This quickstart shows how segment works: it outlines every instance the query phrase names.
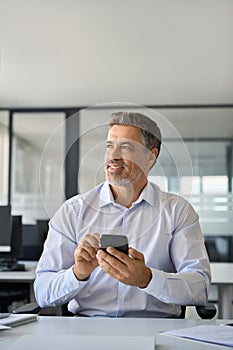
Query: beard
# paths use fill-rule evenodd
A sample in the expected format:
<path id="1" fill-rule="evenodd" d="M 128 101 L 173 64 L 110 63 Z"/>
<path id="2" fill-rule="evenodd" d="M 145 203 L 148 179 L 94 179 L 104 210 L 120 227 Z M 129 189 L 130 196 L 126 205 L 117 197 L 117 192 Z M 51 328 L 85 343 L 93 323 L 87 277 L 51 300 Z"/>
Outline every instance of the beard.
<path id="1" fill-rule="evenodd" d="M 132 181 L 138 178 L 141 174 L 141 172 L 139 166 L 138 168 L 132 175 L 132 173 L 129 169 L 126 164 L 122 162 L 118 162 L 114 161 L 115 162 L 108 162 L 106 165 L 105 171 L 107 180 L 110 185 L 119 186 L 127 186 L 132 183 Z M 119 169 L 116 171 L 111 171 L 111 164 L 118 165 Z"/>
<path id="2" fill-rule="evenodd" d="M 132 182 L 128 179 L 120 179 L 110 175 L 111 176 L 107 175 L 107 180 L 110 185 L 117 186 L 127 186 Z"/>

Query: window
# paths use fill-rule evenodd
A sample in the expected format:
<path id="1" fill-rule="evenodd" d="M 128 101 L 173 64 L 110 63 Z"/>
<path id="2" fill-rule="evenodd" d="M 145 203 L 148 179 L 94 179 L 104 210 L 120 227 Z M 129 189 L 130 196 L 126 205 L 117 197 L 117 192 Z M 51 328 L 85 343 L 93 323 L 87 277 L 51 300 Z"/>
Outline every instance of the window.
<path id="1" fill-rule="evenodd" d="M 181 176 L 180 179 L 180 191 L 182 195 L 196 195 L 200 194 L 201 185 L 201 181 L 199 176 L 185 177 L 187 176 Z"/>
<path id="2" fill-rule="evenodd" d="M 9 133 L 8 122 L 8 113 L 4 111 L 0 111 L 0 205 L 6 205 L 8 202 L 8 178 L 9 156 L 9 136 L 8 131 Z"/>
<path id="3" fill-rule="evenodd" d="M 203 193 L 206 194 L 217 194 L 221 193 L 223 194 L 228 192 L 228 180 L 227 176 L 203 176 L 202 181 Z"/>
<path id="4" fill-rule="evenodd" d="M 13 121 L 13 128 L 14 132 L 13 141 L 12 164 L 12 211 L 14 215 L 23 215 L 23 222 L 33 224 L 37 220 L 49 219 L 64 200 L 64 169 L 65 147 L 65 126 L 63 113 L 35 113 L 31 114 L 15 113 Z"/>

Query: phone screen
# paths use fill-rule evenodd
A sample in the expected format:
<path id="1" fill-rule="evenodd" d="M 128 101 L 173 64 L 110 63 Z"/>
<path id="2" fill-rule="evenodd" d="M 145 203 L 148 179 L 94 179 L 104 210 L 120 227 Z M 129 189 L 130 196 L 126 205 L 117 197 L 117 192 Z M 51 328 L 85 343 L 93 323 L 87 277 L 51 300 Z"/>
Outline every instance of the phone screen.
<path id="1" fill-rule="evenodd" d="M 100 241 L 101 249 L 104 249 L 102 250 L 106 251 L 107 247 L 113 247 L 126 254 L 128 254 L 128 240 L 126 236 L 120 235 L 111 235 L 105 234 L 100 237 Z"/>

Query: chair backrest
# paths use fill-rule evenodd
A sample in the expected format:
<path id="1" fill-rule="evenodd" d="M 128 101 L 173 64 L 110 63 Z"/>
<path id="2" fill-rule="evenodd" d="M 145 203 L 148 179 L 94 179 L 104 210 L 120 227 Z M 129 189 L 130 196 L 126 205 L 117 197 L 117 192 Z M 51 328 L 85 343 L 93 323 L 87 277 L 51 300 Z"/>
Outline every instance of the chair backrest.
<path id="1" fill-rule="evenodd" d="M 186 311 L 186 307 L 187 306 L 181 305 L 181 313 L 179 317 L 177 318 L 184 319 L 185 317 Z"/>

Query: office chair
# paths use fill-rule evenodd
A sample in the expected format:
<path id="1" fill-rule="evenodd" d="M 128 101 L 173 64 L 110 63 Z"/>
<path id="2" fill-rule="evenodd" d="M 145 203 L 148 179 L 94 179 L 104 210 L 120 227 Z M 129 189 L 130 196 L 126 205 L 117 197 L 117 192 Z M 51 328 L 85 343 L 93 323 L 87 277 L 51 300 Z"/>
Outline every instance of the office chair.
<path id="1" fill-rule="evenodd" d="M 25 304 L 14 310 L 13 309 L 13 313 L 18 314 L 40 314 L 41 311 L 46 309 L 47 308 L 42 308 L 35 302 L 31 303 L 29 303 Z M 74 316 L 74 314 L 68 311 L 68 303 L 61 305 L 61 316 Z M 51 306 L 50 310 L 53 309 Z M 55 307 L 54 308 L 55 310 Z"/>
<path id="2" fill-rule="evenodd" d="M 195 306 L 195 309 L 198 315 L 201 319 L 213 319 L 215 316 L 217 312 L 217 310 L 214 304 L 212 303 L 206 303 L 208 304 L 199 306 Z M 179 318 L 185 318 L 186 312 L 186 306 L 181 306 L 181 314 Z"/>
<path id="3" fill-rule="evenodd" d="M 12 216 L 12 225 L 11 248 L 11 252 L 2 253 L 1 256 L 2 259 L 1 263 L 5 266 L 3 271 L 10 273 L 12 271 L 21 271 L 25 268 L 22 264 L 18 264 L 17 260 L 21 257 L 22 249 L 22 216 Z M 29 288 L 27 283 L 20 283 L 20 285 L 17 283 L 5 282 L 1 282 L 0 287 L 0 312 L 8 312 L 10 305 L 14 302 L 18 302 L 20 301 L 24 303 L 29 300 Z"/>
<path id="4" fill-rule="evenodd" d="M 28 286 L 25 282 L 25 284 L 20 284 L 20 286 L 16 283 L 1 283 L 0 290 L 0 312 L 9 312 L 9 308 L 13 302 L 27 302 L 29 299 L 29 291 Z"/>
<path id="5" fill-rule="evenodd" d="M 195 306 L 196 311 L 200 318 L 203 319 L 213 319 L 218 311 L 213 303 L 207 303 L 206 305 L 200 306 Z M 41 310 L 42 310 L 37 303 L 30 303 L 24 305 L 13 311 L 15 313 L 19 314 L 26 313 L 35 314 L 39 314 Z M 67 307 L 68 305 L 69 304 L 65 304 L 61 306 L 61 315 L 64 316 L 73 316 L 73 314 L 69 312 Z M 186 311 L 186 306 L 181 306 L 181 315 L 177 318 L 182 319 L 186 318 L 185 317 Z"/>

